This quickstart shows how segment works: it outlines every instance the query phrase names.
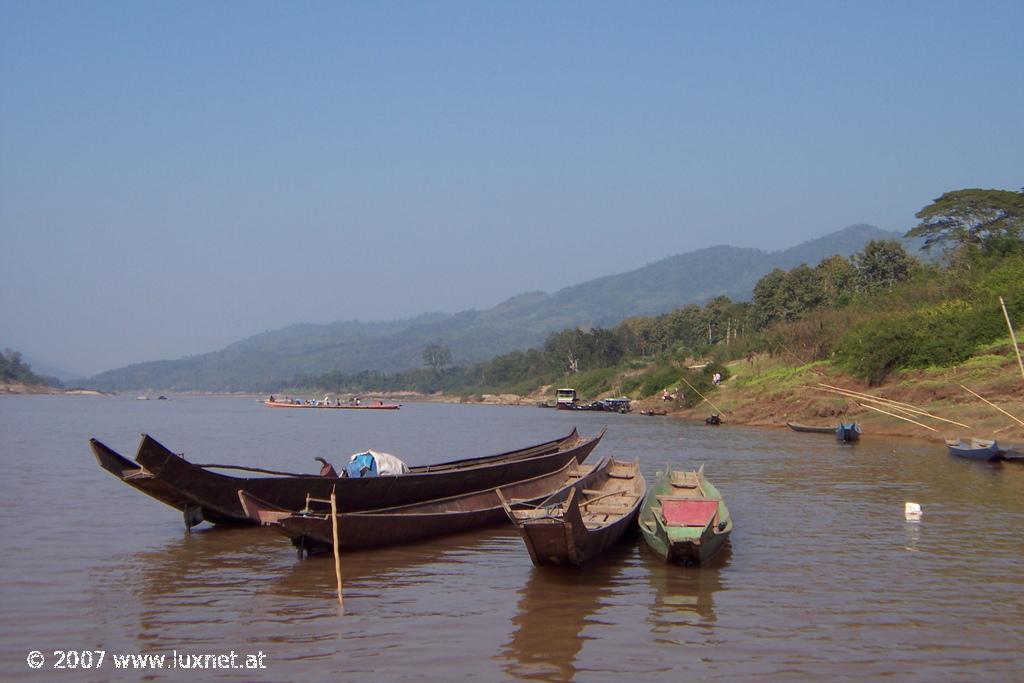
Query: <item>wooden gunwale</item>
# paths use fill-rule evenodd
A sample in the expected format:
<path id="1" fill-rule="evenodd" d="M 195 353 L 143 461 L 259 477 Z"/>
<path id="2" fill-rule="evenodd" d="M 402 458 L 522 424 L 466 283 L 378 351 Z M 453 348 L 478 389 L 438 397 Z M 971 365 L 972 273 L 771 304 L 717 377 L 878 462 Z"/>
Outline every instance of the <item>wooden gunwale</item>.
<path id="1" fill-rule="evenodd" d="M 307 495 L 325 499 L 336 483 L 339 512 L 354 512 L 406 504 L 498 486 L 551 472 L 560 468 L 572 459 L 582 462 L 602 439 L 604 430 L 595 437 L 582 438 L 575 429 L 565 437 L 525 448 L 489 456 L 462 459 L 438 464 L 411 467 L 408 474 L 361 478 L 339 478 L 310 475 L 290 475 L 259 477 L 239 477 L 212 471 L 196 465 L 173 453 L 147 434 L 142 436 L 136 458 L 137 462 L 190 505 L 201 508 L 206 521 L 227 519 L 233 523 L 252 524 L 238 499 L 238 491 L 243 490 L 275 506 L 290 510 L 302 509 Z"/>

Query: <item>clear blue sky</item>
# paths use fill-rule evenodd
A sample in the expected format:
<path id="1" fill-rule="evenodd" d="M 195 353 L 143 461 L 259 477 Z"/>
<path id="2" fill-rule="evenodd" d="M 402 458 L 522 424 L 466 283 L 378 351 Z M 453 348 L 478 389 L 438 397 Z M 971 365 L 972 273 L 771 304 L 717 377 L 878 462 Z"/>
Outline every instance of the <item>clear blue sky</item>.
<path id="1" fill-rule="evenodd" d="M 911 227 L 915 212 L 944 191 L 966 187 L 1020 188 L 1024 183 L 1024 2 L 903 2 L 557 3 L 431 2 L 0 2 L 0 344 L 86 374 L 133 362 L 208 352 L 248 335 L 296 322 L 399 319 L 423 312 L 487 308 L 521 291 L 555 289 L 701 247 L 724 243 L 778 250 L 861 221 L 897 231 Z"/>

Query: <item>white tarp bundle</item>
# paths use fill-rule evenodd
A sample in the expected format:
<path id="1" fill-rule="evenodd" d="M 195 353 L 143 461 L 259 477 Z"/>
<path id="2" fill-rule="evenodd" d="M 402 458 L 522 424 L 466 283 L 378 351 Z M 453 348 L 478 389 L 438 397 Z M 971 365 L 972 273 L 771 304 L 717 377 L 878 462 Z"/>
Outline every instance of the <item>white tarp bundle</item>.
<path id="1" fill-rule="evenodd" d="M 399 458 L 391 454 L 368 450 L 374 456 L 377 466 L 378 475 L 396 475 L 408 473 L 410 471 L 408 466 Z"/>
<path id="2" fill-rule="evenodd" d="M 375 451 L 369 448 L 368 450 L 351 456 L 350 462 L 354 462 L 358 458 L 368 453 L 374 458 L 376 473 L 379 476 L 398 475 L 407 473 L 410 471 L 407 465 L 399 458 L 391 454 Z"/>

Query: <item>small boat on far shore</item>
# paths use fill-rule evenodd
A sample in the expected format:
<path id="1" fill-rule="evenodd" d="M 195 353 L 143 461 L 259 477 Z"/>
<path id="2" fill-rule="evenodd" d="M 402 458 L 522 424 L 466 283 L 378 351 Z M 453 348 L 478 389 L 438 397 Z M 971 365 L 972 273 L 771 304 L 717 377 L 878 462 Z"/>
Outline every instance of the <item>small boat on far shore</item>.
<path id="1" fill-rule="evenodd" d="M 816 433 L 821 433 L 832 434 L 836 433 L 836 426 L 813 426 L 787 421 L 786 424 L 790 429 L 797 432 Z"/>
<path id="2" fill-rule="evenodd" d="M 397 410 L 401 408 L 401 404 L 385 403 L 381 400 L 375 400 L 371 402 L 365 403 L 357 399 L 348 402 L 324 400 L 301 401 L 297 399 L 276 399 L 272 395 L 269 400 L 263 401 L 264 405 L 273 408 L 295 408 L 365 410 Z"/>
<path id="3" fill-rule="evenodd" d="M 989 461 L 1001 460 L 1007 453 L 1007 449 L 1001 449 L 997 442 L 993 440 L 972 439 L 970 443 L 965 443 L 959 439 L 946 439 L 945 443 L 950 454 L 959 457 L 978 460 Z"/>
<path id="4" fill-rule="evenodd" d="M 859 440 L 861 433 L 861 429 L 858 423 L 843 423 L 841 421 L 834 431 L 838 440 L 844 443 Z"/>

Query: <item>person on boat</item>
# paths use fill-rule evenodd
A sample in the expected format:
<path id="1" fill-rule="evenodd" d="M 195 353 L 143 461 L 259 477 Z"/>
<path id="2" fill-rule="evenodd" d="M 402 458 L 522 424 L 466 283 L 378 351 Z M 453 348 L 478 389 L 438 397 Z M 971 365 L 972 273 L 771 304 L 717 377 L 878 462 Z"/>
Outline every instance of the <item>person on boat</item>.
<path id="1" fill-rule="evenodd" d="M 272 395 L 270 395 L 269 400 L 269 402 L 273 403 L 276 402 L 275 399 L 276 398 Z"/>

